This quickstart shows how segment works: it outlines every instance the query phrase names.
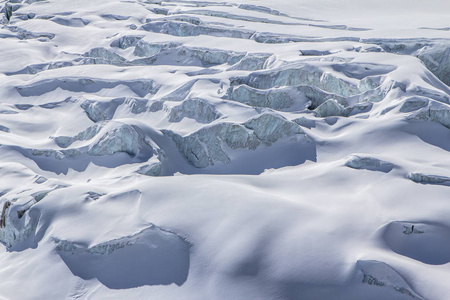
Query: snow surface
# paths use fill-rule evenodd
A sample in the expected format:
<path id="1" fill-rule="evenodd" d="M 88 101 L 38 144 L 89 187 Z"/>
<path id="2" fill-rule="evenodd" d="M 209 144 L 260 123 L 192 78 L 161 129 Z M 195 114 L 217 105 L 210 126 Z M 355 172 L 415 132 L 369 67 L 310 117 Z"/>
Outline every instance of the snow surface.
<path id="1" fill-rule="evenodd" d="M 237 0 L 232 2 L 212 0 L 57 0 L 1 0 L 0 123 L 0 299 L 257 299 L 342 300 L 417 299 L 448 300 L 450 293 L 450 127 L 450 2 L 445 0 L 349 0 L 343 1 L 321 0 Z"/>

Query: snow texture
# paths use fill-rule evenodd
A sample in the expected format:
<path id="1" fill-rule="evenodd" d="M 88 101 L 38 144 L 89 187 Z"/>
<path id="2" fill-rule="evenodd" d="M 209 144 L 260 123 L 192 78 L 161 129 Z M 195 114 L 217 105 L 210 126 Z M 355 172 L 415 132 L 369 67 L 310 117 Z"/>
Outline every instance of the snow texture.
<path id="1" fill-rule="evenodd" d="M 0 299 L 21 300 L 50 299 L 170 299 L 403 300 L 411 299 L 448 300 L 450 292 L 450 189 L 450 32 L 449 28 L 450 2 L 445 0 L 311 1 L 238 0 L 233 2 L 210 0 L 88 0 L 0 0 L 0 261 Z"/>

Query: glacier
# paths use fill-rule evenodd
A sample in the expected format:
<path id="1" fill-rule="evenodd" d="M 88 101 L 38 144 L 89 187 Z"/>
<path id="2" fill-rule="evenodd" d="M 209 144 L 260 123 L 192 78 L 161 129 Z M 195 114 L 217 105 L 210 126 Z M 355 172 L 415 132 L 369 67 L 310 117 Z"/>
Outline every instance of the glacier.
<path id="1" fill-rule="evenodd" d="M 0 0 L 0 237 L 0 299 L 93 299 L 201 299 L 370 300 L 447 300 L 450 290 L 450 246 L 449 195 L 450 179 L 450 40 L 448 22 L 450 3 L 444 0 L 349 1 L 197 0 L 57 0 Z"/>

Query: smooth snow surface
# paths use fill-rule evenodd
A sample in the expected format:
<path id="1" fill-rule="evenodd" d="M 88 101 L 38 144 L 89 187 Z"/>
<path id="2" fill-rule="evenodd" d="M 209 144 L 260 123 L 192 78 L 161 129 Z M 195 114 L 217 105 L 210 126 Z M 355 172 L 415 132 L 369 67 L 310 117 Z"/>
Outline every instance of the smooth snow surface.
<path id="1" fill-rule="evenodd" d="M 232 2 L 207 0 L 88 0 L 13 0 L 0 2 L 0 243 L 0 299 L 170 299 L 405 300 L 411 299 L 449 300 L 450 289 L 450 1 L 444 0 L 341 0 L 237 0 Z"/>

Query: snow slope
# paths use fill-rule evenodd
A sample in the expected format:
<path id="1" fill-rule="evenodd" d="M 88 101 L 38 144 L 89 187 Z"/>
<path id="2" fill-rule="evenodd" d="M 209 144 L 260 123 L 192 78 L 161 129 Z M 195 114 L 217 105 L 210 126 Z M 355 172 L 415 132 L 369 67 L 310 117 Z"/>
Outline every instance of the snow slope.
<path id="1" fill-rule="evenodd" d="M 0 115 L 0 299 L 297 299 L 301 300 L 418 299 L 447 300 L 450 293 L 450 87 L 450 2 L 442 0 L 349 1 L 291 1 L 249 0 L 225 1 L 155 0 L 105 1 L 95 0 L 13 0 L 1 2 Z"/>

